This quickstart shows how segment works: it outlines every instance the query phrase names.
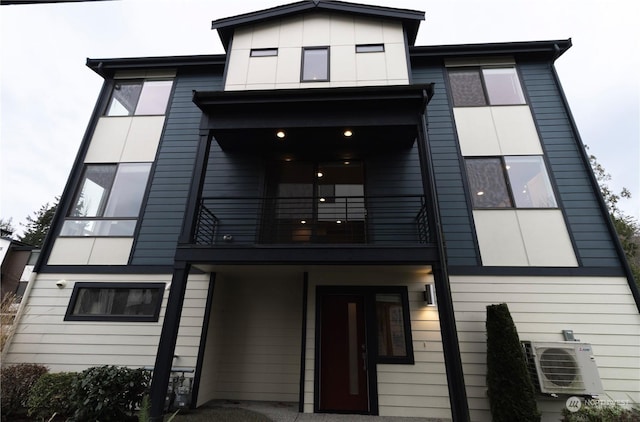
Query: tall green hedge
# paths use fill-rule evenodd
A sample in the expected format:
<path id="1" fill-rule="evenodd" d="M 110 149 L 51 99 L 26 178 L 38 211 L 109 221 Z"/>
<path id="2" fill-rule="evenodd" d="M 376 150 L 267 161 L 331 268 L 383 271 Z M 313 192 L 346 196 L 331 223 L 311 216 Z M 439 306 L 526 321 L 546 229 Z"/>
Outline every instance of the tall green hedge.
<path id="1" fill-rule="evenodd" d="M 486 328 L 487 332 L 487 385 L 493 422 L 539 422 L 541 417 L 537 409 L 534 387 L 527 369 L 525 358 L 516 328 L 506 303 L 499 304 L 487 306 Z"/>

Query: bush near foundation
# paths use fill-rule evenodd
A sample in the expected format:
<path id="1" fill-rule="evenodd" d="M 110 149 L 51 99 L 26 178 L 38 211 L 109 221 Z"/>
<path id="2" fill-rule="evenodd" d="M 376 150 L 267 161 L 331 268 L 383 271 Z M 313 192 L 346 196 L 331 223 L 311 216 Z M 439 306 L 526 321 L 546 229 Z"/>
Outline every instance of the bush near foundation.
<path id="1" fill-rule="evenodd" d="M 79 374 L 73 383 L 72 392 L 76 408 L 74 419 L 81 421 L 120 422 L 129 421 L 137 421 L 135 411 L 141 403 L 143 397 L 149 386 L 150 374 L 147 370 L 112 366 L 102 366 L 88 369 Z"/>
<path id="2" fill-rule="evenodd" d="M 74 414 L 75 410 L 72 394 L 72 385 L 79 374 L 73 373 L 48 373 L 41 376 L 35 384 L 32 389 L 27 402 L 28 414 L 41 420 L 49 420 L 54 414 L 59 417 L 66 419 Z"/>
<path id="3" fill-rule="evenodd" d="M 0 371 L 0 412 L 3 420 L 11 420 L 11 418 L 21 416 L 26 414 L 27 401 L 31 390 L 41 376 L 48 372 L 48 368 L 42 365 L 36 364 L 23 364 L 3 366 Z"/>
<path id="4" fill-rule="evenodd" d="M 537 404 L 535 398 L 535 391 L 526 364 L 525 358 L 515 325 L 511 317 L 507 304 L 487 305 L 486 329 L 487 333 L 487 382 L 489 399 L 493 422 L 539 422 L 541 417 L 537 409 Z"/>
<path id="5" fill-rule="evenodd" d="M 560 422 L 640 422 L 640 410 L 636 408 L 632 409 L 626 409 L 619 405 L 596 406 L 585 404 L 577 412 L 572 412 L 565 408 L 563 409 L 562 414 L 563 418 Z"/>

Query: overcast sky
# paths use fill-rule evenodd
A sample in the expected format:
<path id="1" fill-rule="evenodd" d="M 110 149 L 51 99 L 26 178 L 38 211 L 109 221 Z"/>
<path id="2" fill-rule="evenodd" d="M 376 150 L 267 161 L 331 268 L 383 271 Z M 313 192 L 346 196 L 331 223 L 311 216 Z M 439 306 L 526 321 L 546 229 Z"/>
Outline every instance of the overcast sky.
<path id="1" fill-rule="evenodd" d="M 34 211 L 61 194 L 99 92 L 103 80 L 85 65 L 86 58 L 103 58 L 224 53 L 217 34 L 210 29 L 212 20 L 285 4 L 293 1 L 253 0 L 121 0 L 117 1 L 0 6 L 0 218 L 12 218 L 16 229 Z M 640 218 L 640 84 L 639 34 L 640 6 L 634 0 L 421 0 L 370 0 L 365 3 L 425 11 L 426 19 L 421 25 L 415 45 L 426 45 L 563 39 L 572 38 L 573 46 L 555 63 L 583 141 L 613 177 L 609 187 L 619 190 L 624 186 L 631 190 L 634 198 L 621 204 L 627 214 Z"/>

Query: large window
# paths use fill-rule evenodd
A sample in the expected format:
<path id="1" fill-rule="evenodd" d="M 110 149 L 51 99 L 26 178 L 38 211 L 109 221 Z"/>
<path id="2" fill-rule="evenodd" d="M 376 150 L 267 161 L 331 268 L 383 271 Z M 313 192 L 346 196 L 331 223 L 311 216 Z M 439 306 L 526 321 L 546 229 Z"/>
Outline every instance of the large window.
<path id="1" fill-rule="evenodd" d="M 516 69 L 512 67 L 505 68 L 470 68 L 450 69 L 448 73 L 454 104 L 455 107 L 470 106 L 503 105 L 512 105 L 525 104 L 525 100 L 518 77 Z"/>
<path id="2" fill-rule="evenodd" d="M 408 311 L 408 303 L 406 303 L 401 292 L 388 292 L 375 294 L 376 319 L 377 323 L 378 357 L 380 362 L 389 363 L 403 363 L 408 360 L 412 359 L 412 353 L 410 342 L 410 331 Z"/>
<path id="3" fill-rule="evenodd" d="M 75 285 L 64 320 L 105 321 L 129 321 L 152 322 L 158 321 L 163 293 L 165 287 L 165 283 L 97 283 L 79 282 Z"/>
<path id="4" fill-rule="evenodd" d="M 301 80 L 304 82 L 323 81 L 329 81 L 329 47 L 306 47 L 308 48 L 303 48 Z"/>
<path id="5" fill-rule="evenodd" d="M 134 81 L 116 81 L 113 90 L 106 113 L 107 116 L 156 115 L 161 115 L 165 114 L 172 85 L 172 80 L 138 80 Z"/>
<path id="6" fill-rule="evenodd" d="M 538 156 L 506 156 L 499 157 L 466 158 L 465 162 L 474 209 L 475 208 L 555 208 L 557 205 L 542 157 Z"/>
<path id="7" fill-rule="evenodd" d="M 132 236 L 135 228 L 146 186 L 151 164 L 147 163 L 123 163 L 119 164 L 104 164 L 88 165 L 85 169 L 81 183 L 74 199 L 73 205 L 63 226 L 60 236 Z"/>

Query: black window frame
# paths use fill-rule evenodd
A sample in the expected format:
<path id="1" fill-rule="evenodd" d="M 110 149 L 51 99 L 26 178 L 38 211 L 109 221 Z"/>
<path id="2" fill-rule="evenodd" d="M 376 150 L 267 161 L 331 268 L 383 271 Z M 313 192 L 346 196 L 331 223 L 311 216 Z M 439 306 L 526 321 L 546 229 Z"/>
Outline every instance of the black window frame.
<path id="1" fill-rule="evenodd" d="M 172 92 L 174 87 L 174 78 L 166 77 L 168 78 L 157 77 L 159 78 L 132 78 L 114 79 L 109 97 L 102 115 L 105 117 L 123 117 L 146 116 L 162 116 L 167 114 Z M 136 113 L 136 112 L 144 86 L 148 82 L 171 82 L 171 86 L 168 93 L 165 106 L 162 113 Z M 133 111 L 129 114 L 109 114 L 109 113 L 114 96 L 114 92 L 117 90 L 119 85 L 128 85 L 126 84 L 135 85 L 140 85 L 140 91 L 137 96 L 135 103 L 133 106 Z"/>
<path id="2" fill-rule="evenodd" d="M 385 47 L 384 43 L 375 43 L 371 44 L 357 44 L 355 47 L 355 51 L 357 54 L 361 54 L 376 53 L 385 52 Z"/>
<path id="3" fill-rule="evenodd" d="M 109 238 L 122 237 L 132 237 L 133 233 L 128 235 L 112 234 L 114 235 L 107 234 L 103 235 L 99 234 L 85 235 L 67 234 L 63 234 L 64 224 L 69 221 L 83 221 L 87 222 L 98 221 L 135 221 L 133 230 L 135 233 L 135 226 L 139 220 L 150 183 L 153 163 L 145 162 L 120 162 L 118 163 L 87 163 L 85 164 L 74 193 L 73 198 L 64 220 L 59 236 L 70 238 L 105 237 Z M 139 208 L 135 216 L 105 216 L 104 214 L 109 205 L 114 186 L 116 182 L 120 168 L 127 165 L 137 165 L 148 165 L 145 184 L 143 188 L 143 194 L 140 200 Z M 87 172 L 90 167 L 115 167 L 113 178 L 109 186 L 106 190 L 104 203 L 99 206 L 99 215 L 93 216 L 79 216 L 73 215 L 75 208 L 81 197 Z"/>
<path id="4" fill-rule="evenodd" d="M 273 57 L 278 56 L 278 48 L 274 47 L 272 48 L 252 48 L 250 51 L 250 57 Z"/>
<path id="5" fill-rule="evenodd" d="M 543 155 L 517 155 L 495 156 L 470 156 L 464 157 L 464 166 L 466 177 L 467 189 L 471 198 L 471 205 L 473 210 L 512 210 L 517 209 L 521 210 L 528 209 L 540 210 L 559 209 L 558 197 L 550 175 L 549 168 Z M 550 193 L 552 194 L 555 206 L 518 206 L 516 198 L 512 184 L 512 180 L 508 173 L 508 168 L 507 159 L 512 157 L 514 158 L 523 157 L 539 157 L 542 165 L 545 172 L 546 180 L 549 184 Z M 499 160 L 503 181 L 507 190 L 508 199 L 511 205 L 509 206 L 476 206 L 474 198 L 477 193 L 473 191 L 467 164 L 468 161 L 477 161 L 479 160 Z"/>
<path id="6" fill-rule="evenodd" d="M 157 322 L 159 319 L 166 283 L 119 282 L 75 282 L 73 289 L 65 315 L 64 321 L 100 321 L 123 322 Z M 102 315 L 74 314 L 74 309 L 79 298 L 81 289 L 147 289 L 158 290 L 157 303 L 154 304 L 154 310 L 153 315 Z"/>
<path id="7" fill-rule="evenodd" d="M 501 106 L 514 106 L 527 105 L 528 103 L 522 82 L 517 66 L 515 65 L 495 65 L 451 67 L 447 68 L 447 83 L 450 90 L 450 95 L 453 107 L 478 107 Z M 493 69 L 512 69 L 517 77 L 521 96 L 523 102 L 519 103 L 491 103 L 489 92 L 485 79 L 484 70 L 490 70 Z M 482 92 L 484 99 L 484 104 L 466 105 L 456 105 L 453 85 L 450 78 L 451 73 L 462 72 L 469 72 L 475 70 L 478 74 L 480 80 Z"/>
<path id="8" fill-rule="evenodd" d="M 309 47 L 302 47 L 301 61 L 300 82 L 302 83 L 325 82 L 330 82 L 330 46 L 311 46 Z M 304 79 L 305 71 L 305 59 L 306 57 L 305 52 L 314 50 L 322 50 L 326 51 L 326 79 Z"/>

